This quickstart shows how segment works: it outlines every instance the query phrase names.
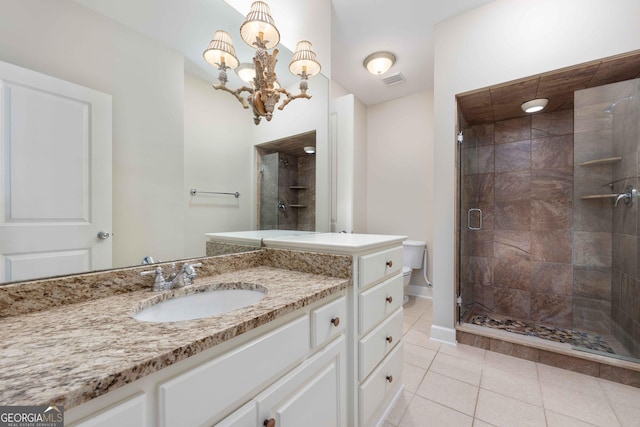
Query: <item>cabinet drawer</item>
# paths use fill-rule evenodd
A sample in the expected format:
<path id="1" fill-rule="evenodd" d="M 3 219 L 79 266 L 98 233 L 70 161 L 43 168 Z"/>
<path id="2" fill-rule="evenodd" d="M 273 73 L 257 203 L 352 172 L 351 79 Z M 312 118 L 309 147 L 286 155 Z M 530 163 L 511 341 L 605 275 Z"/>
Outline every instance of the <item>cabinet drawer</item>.
<path id="1" fill-rule="evenodd" d="M 159 385 L 160 424 L 165 427 L 180 426 L 198 426 L 211 423 L 217 415 L 227 412 L 250 397 L 252 393 L 278 375 L 282 374 L 288 367 L 305 356 L 309 350 L 310 337 L 309 316 L 305 315 L 273 331 L 169 381 Z"/>
<path id="2" fill-rule="evenodd" d="M 369 373 L 402 338 L 403 326 L 403 309 L 399 309 L 380 325 L 359 341 L 359 380 L 362 381 Z"/>
<path id="3" fill-rule="evenodd" d="M 402 271 L 402 247 L 398 247 L 359 257 L 359 277 L 358 284 L 360 288 L 366 287 L 388 276 Z"/>
<path id="4" fill-rule="evenodd" d="M 361 426 L 374 425 L 368 421 L 384 400 L 401 386 L 402 382 L 402 377 L 403 347 L 401 341 L 363 384 L 359 386 L 359 418 Z"/>
<path id="5" fill-rule="evenodd" d="M 75 427 L 109 427 L 113 426 L 132 427 L 137 427 L 146 425 L 146 396 L 141 394 L 118 403 L 102 412 L 92 416 L 73 425 Z"/>
<path id="6" fill-rule="evenodd" d="M 346 298 L 342 297 L 312 312 L 312 344 L 313 348 L 321 345 L 340 333 L 345 329 L 345 324 L 347 319 L 346 312 Z"/>
<path id="7" fill-rule="evenodd" d="M 403 295 L 403 279 L 401 275 L 397 275 L 392 278 L 363 292 L 359 296 L 359 333 L 363 334 L 379 323 L 386 317 L 402 305 Z"/>

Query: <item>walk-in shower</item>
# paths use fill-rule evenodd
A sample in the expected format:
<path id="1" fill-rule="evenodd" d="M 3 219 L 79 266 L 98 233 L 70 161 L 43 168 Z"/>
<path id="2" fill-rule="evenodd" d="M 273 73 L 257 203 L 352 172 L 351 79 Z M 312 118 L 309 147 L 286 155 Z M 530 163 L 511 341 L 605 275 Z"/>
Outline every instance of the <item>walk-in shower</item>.
<path id="1" fill-rule="evenodd" d="M 472 325 L 569 344 L 571 348 L 636 362 L 640 361 L 640 224 L 637 193 L 640 183 L 640 70 L 637 64 L 627 75 L 630 79 L 614 83 L 598 74 L 601 64 L 594 64 L 578 72 L 534 77 L 525 81 L 458 96 L 460 131 L 458 178 L 458 319 L 459 325 Z M 548 108 L 540 113 L 524 116 L 509 105 L 508 97 L 519 98 L 528 86 L 532 92 L 531 98 L 543 96 L 550 99 Z M 514 98 L 512 105 L 517 106 L 523 100 Z M 485 111 L 476 108 L 484 102 Z"/>
<path id="2" fill-rule="evenodd" d="M 256 146 L 257 158 L 257 187 L 258 191 L 257 224 L 259 229 L 275 229 L 311 231 L 315 230 L 315 182 L 316 166 L 315 155 L 306 152 L 304 147 L 315 146 L 315 131 Z"/>

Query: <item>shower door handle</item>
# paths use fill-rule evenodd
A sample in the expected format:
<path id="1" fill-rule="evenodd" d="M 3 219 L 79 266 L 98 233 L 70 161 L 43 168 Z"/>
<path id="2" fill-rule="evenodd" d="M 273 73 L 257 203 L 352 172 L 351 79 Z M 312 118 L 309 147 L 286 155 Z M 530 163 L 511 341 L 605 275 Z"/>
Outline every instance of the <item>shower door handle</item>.
<path id="1" fill-rule="evenodd" d="M 468 210 L 467 221 L 467 226 L 469 230 L 472 230 L 477 231 L 482 229 L 482 210 L 477 208 L 473 208 Z M 472 223 L 472 216 L 477 216 L 477 222 L 476 220 L 477 226 L 473 226 Z"/>

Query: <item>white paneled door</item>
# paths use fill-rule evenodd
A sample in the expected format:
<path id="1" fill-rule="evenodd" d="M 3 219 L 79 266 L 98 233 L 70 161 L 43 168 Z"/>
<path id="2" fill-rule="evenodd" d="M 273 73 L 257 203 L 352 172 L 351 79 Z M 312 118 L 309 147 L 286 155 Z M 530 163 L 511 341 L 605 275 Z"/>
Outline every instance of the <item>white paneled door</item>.
<path id="1" fill-rule="evenodd" d="M 111 145 L 111 96 L 91 89 L 6 63 L 0 62 L 0 193 L 0 281 L 15 281 L 111 267 L 112 248 L 110 235 L 112 225 L 111 188 L 112 160 Z"/>

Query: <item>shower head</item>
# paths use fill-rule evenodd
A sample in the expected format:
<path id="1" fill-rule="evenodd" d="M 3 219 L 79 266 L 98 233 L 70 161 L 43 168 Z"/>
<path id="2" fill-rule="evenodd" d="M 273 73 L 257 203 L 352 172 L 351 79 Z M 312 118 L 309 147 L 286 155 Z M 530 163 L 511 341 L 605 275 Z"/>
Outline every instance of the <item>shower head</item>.
<path id="1" fill-rule="evenodd" d="M 634 96 L 630 95 L 625 97 L 617 100 L 611 104 L 606 108 L 603 111 L 607 113 L 613 113 L 613 112 L 615 108 L 618 103 L 625 100 L 629 100 L 633 98 L 633 97 Z"/>
<path id="2" fill-rule="evenodd" d="M 280 159 L 279 159 L 285 167 L 287 167 L 289 163 L 288 159 L 285 157 L 280 157 Z"/>

